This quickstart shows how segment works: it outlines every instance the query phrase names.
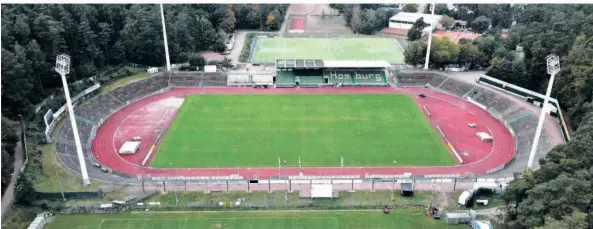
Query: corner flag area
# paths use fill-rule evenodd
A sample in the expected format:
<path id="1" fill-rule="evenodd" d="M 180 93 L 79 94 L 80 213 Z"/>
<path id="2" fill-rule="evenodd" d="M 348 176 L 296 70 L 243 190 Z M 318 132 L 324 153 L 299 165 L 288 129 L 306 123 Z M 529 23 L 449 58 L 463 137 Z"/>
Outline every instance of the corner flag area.
<path id="1" fill-rule="evenodd" d="M 166 134 L 150 165 L 159 168 L 205 168 L 228 167 L 274 167 L 278 165 L 278 157 L 288 166 L 297 166 L 300 156 L 303 166 L 324 167 L 339 167 L 343 156 L 345 167 L 362 166 L 420 166 L 453 165 L 457 163 L 410 94 L 304 94 L 228 95 L 189 95 Z"/>
<path id="2" fill-rule="evenodd" d="M 397 40 L 389 38 L 367 38 L 362 37 L 358 38 L 259 38 L 257 39 L 253 57 L 251 63 L 273 63 L 277 59 L 313 59 L 336 60 L 383 60 L 392 63 L 404 63 L 403 50 Z"/>

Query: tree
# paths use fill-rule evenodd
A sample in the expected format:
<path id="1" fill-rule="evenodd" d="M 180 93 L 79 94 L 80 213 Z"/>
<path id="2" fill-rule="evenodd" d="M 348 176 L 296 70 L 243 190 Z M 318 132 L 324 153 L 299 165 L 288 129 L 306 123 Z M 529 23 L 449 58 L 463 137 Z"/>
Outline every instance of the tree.
<path id="1" fill-rule="evenodd" d="M 447 4 L 436 4 L 435 10 L 435 14 L 438 15 L 443 15 L 445 16 L 449 14 L 449 7 L 448 9 Z"/>
<path id="2" fill-rule="evenodd" d="M 439 67 L 443 67 L 448 64 L 456 64 L 459 56 L 460 50 L 459 46 L 446 37 L 440 38 L 441 37 L 436 37 L 432 39 L 431 51 L 430 56 L 430 60 L 433 65 Z"/>
<path id="3" fill-rule="evenodd" d="M 547 217 L 545 221 L 544 226 L 538 227 L 533 228 L 535 229 L 554 229 L 561 228 L 582 229 L 586 229 L 588 228 L 587 221 L 587 214 L 579 211 L 576 211 L 569 215 L 562 217 L 562 220 L 557 220 L 551 217 Z"/>
<path id="4" fill-rule="evenodd" d="M 405 63 L 413 66 L 417 66 L 425 63 L 426 51 L 427 45 L 424 43 L 420 41 L 414 41 L 409 43 L 404 52 L 405 62 Z"/>
<path id="5" fill-rule="evenodd" d="M 361 12 L 360 5 L 354 5 L 352 9 L 352 17 L 350 21 L 350 26 L 353 31 L 356 32 L 360 31 L 363 22 L 362 21 L 362 17 Z"/>
<path id="6" fill-rule="evenodd" d="M 439 23 L 445 27 L 446 28 L 450 28 L 455 24 L 455 20 L 454 19 L 450 17 L 445 15 L 445 16 L 442 17 L 439 21 Z"/>
<path id="7" fill-rule="evenodd" d="M 420 39 L 421 38 L 423 29 L 428 25 L 424 22 L 422 17 L 418 19 L 417 19 L 410 30 L 408 30 L 407 36 L 409 41 L 415 41 Z"/>
<path id="8" fill-rule="evenodd" d="M 418 12 L 418 5 L 416 4 L 405 4 L 403 8 L 402 7 L 402 11 L 407 12 L 414 13 Z"/>
<path id="9" fill-rule="evenodd" d="M 191 53 L 188 58 L 190 66 L 194 68 L 198 68 L 203 69 L 204 65 L 205 67 L 206 62 L 205 58 L 200 55 L 201 54 L 195 53 Z"/>
<path id="10" fill-rule="evenodd" d="M 219 28 L 228 33 L 233 32 L 235 28 L 236 21 L 235 14 L 230 5 L 222 5 L 222 6 L 218 8 L 215 12 L 215 14 L 219 16 L 218 19 L 218 28 Z"/>
<path id="11" fill-rule="evenodd" d="M 486 64 L 480 61 L 483 59 L 484 54 L 474 45 L 467 43 L 465 44 L 460 44 L 459 46 L 460 50 L 458 59 L 458 63 L 461 65 L 465 66 L 469 69 L 480 66 Z"/>
<path id="12" fill-rule="evenodd" d="M 470 27 L 477 33 L 482 33 L 486 31 L 489 27 L 491 24 L 491 20 L 488 18 L 484 16 L 480 16 L 476 18 L 471 22 Z"/>

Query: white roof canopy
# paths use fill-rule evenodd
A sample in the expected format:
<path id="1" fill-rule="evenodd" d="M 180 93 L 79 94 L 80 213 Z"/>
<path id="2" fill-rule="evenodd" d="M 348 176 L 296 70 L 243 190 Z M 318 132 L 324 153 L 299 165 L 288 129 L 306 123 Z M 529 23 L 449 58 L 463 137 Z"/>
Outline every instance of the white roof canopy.
<path id="1" fill-rule="evenodd" d="M 327 68 L 386 68 L 391 66 L 388 62 L 384 61 L 330 61 L 324 60 L 324 67 Z"/>
<path id="2" fill-rule="evenodd" d="M 332 192 L 333 194 L 333 188 L 331 184 L 312 184 L 311 187 L 311 197 L 314 198 L 331 198 L 333 197 Z"/>
<path id="3" fill-rule="evenodd" d="M 423 14 L 415 13 L 403 12 L 399 12 L 390 18 L 390 20 L 395 20 L 399 21 L 412 22 L 412 23 L 422 17 L 425 23 L 426 23 L 430 24 L 431 22 L 435 23 L 439 23 L 439 22 L 442 17 L 441 15 Z"/>

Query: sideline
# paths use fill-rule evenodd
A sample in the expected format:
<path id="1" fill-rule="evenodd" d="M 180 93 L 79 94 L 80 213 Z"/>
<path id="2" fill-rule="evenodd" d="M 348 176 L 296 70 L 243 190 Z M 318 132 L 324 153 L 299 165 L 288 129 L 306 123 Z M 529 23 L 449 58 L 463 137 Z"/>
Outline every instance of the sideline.
<path id="1" fill-rule="evenodd" d="M 275 210 L 251 210 L 245 211 L 247 210 L 231 211 L 198 211 L 200 210 L 192 211 L 151 211 L 147 212 L 143 211 L 132 211 L 131 214 L 174 214 L 197 213 L 227 213 L 232 212 L 263 213 L 286 212 L 366 212 L 381 211 L 383 208 L 378 208 L 376 209 L 352 209 L 330 210 Z"/>

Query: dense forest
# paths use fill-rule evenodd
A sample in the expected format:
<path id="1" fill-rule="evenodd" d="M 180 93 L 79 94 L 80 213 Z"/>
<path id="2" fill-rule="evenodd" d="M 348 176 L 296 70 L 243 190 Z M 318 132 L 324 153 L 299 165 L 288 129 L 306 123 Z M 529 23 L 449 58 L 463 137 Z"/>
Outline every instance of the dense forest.
<path id="1" fill-rule="evenodd" d="M 555 54 L 561 57 L 561 71 L 557 77 L 552 95 L 558 99 L 569 117 L 574 130 L 571 142 L 555 148 L 543 159 L 539 161 L 541 169 L 521 175 L 517 174 L 515 179 L 504 194 L 504 199 L 510 207 L 504 221 L 498 228 L 518 229 L 537 228 L 545 229 L 566 228 L 584 229 L 593 227 L 593 103 L 593 5 L 518 5 L 506 7 L 502 5 L 461 5 L 462 13 L 452 14 L 438 4 L 435 10 L 459 20 L 467 20 L 471 26 L 472 20 L 489 21 L 491 27 L 485 31 L 484 35 L 473 41 L 462 40 L 458 45 L 446 39 L 433 39 L 431 50 L 431 67 L 441 67 L 448 64 L 457 64 L 472 68 L 487 67 L 486 74 L 541 93 L 545 91 L 549 78 L 546 69 L 545 57 L 550 54 Z M 423 64 L 426 45 L 419 41 L 410 43 L 405 55 L 407 63 L 416 64 Z M 510 36 L 505 39 L 501 36 L 501 29 L 510 29 Z M 522 52 L 516 52 L 517 45 L 522 48 Z M 471 16 L 460 16 L 469 14 L 467 8 L 472 12 Z M 510 26 L 514 20 L 516 25 Z"/>
<path id="2" fill-rule="evenodd" d="M 2 73 L 2 191 L 6 186 L 12 172 L 13 150 L 17 140 L 18 114 L 31 118 L 35 106 L 61 87 L 61 81 L 58 74 L 53 71 L 56 55 L 66 53 L 72 56 L 71 73 L 67 76 L 70 83 L 92 76 L 106 69 L 125 63 L 132 63 L 144 66 L 164 66 L 165 58 L 159 5 L 6 5 L 2 4 L 2 31 L 1 35 Z M 164 5 L 170 54 L 172 63 L 186 62 L 199 52 L 207 50 L 223 51 L 226 34 L 238 29 L 269 30 L 278 30 L 283 21 L 288 5 Z"/>
<path id="3" fill-rule="evenodd" d="M 564 145 L 556 147 L 543 159 L 539 161 L 541 168 L 537 171 L 518 174 L 504 194 L 504 198 L 509 207 L 503 222 L 496 228 L 515 229 L 526 229 L 530 228 L 547 229 L 567 228 L 578 229 L 593 228 L 593 50 L 593 5 L 518 5 L 506 7 L 502 5 L 459 5 L 460 11 L 452 13 L 444 6 L 439 4 L 435 9 L 435 13 L 449 16 L 458 20 L 467 20 L 470 26 L 473 20 L 491 21 L 485 34 L 473 41 L 461 40 L 458 45 L 446 39 L 434 39 L 431 48 L 431 67 L 439 68 L 449 64 L 465 66 L 472 69 L 486 68 L 486 74 L 541 93 L 545 91 L 549 78 L 547 73 L 545 57 L 550 54 L 555 54 L 561 57 L 561 71 L 556 78 L 552 95 L 560 101 L 562 107 L 566 112 L 573 130 L 571 141 Z M 422 41 L 411 42 L 405 53 L 406 62 L 414 65 L 423 64 L 426 46 Z M 510 29 L 510 36 L 504 39 L 500 35 L 502 29 Z M 518 45 L 522 50 L 517 53 Z"/>

